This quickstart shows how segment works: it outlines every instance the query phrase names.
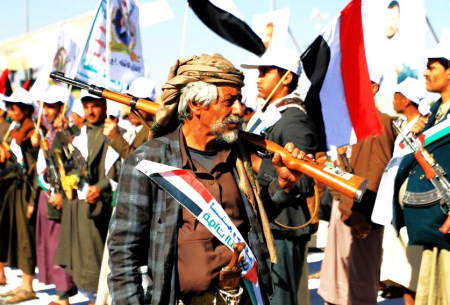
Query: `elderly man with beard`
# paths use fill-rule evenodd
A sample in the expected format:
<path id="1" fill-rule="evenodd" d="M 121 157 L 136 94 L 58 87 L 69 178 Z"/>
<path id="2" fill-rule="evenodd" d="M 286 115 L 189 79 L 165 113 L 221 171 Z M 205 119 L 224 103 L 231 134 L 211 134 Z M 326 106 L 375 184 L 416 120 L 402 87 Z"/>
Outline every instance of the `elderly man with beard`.
<path id="1" fill-rule="evenodd" d="M 160 136 L 143 144 L 125 160 L 118 189 L 116 211 L 111 220 L 109 246 L 111 271 L 108 280 L 114 304 L 140 304 L 144 302 L 138 268 L 147 264 L 151 280 L 149 297 L 144 301 L 153 304 L 210 304 L 214 302 L 225 304 L 217 287 L 219 280 L 219 271 L 229 263 L 233 252 L 202 223 L 198 213 L 187 211 L 193 211 L 189 198 L 194 198 L 190 192 L 202 189 L 202 197 L 207 192 L 212 199 L 203 209 L 208 209 L 211 202 L 217 202 L 214 211 L 221 215 L 218 221 L 220 225 L 228 218 L 230 226 L 235 226 L 250 248 L 257 262 L 254 266 L 254 280 L 259 280 L 259 291 L 249 290 L 243 293 L 240 304 L 248 304 L 250 298 L 259 298 L 259 303 L 268 304 L 273 287 L 270 271 L 270 259 L 276 260 L 270 228 L 261 200 L 268 202 L 281 209 L 299 196 L 295 185 L 302 173 L 290 171 L 282 162 L 279 155 L 275 154 L 272 161 L 279 175 L 267 188 L 260 188 L 251 167 L 249 157 L 238 139 L 238 134 L 243 124 L 244 107 L 241 103 L 241 89 L 244 75 L 220 54 L 198 56 L 178 61 L 172 68 L 167 82 L 163 87 L 162 104 L 159 109 L 152 130 L 155 136 Z M 192 179 L 190 185 L 197 185 L 191 189 L 187 186 L 179 187 L 174 191 L 164 185 L 157 175 L 147 174 L 156 167 L 171 166 L 174 175 L 180 172 L 187 173 Z M 305 154 L 288 142 L 286 148 L 294 158 L 302 159 Z M 180 198 L 179 193 L 186 194 L 182 207 L 173 197 Z M 245 288 L 253 287 L 246 282 Z M 183 122 L 178 127 L 177 119 Z"/>

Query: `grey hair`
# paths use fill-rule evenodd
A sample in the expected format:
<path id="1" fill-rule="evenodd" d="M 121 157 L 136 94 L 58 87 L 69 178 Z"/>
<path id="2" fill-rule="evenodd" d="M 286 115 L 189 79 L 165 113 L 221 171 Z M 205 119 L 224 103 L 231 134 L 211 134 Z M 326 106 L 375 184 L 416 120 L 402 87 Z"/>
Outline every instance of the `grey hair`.
<path id="1" fill-rule="evenodd" d="M 181 93 L 180 100 L 178 106 L 178 119 L 183 122 L 187 119 L 191 118 L 190 110 L 188 104 L 189 101 L 192 101 L 193 103 L 201 105 L 203 108 L 211 104 L 218 99 L 218 93 L 217 88 L 214 84 L 210 84 L 202 81 L 197 81 L 189 83 L 181 89 Z"/>

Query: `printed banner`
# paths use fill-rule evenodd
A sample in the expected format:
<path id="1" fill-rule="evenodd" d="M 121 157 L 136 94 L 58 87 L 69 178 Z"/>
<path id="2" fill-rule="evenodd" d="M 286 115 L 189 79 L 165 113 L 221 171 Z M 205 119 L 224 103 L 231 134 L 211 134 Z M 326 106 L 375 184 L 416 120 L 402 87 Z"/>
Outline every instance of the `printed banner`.
<path id="1" fill-rule="evenodd" d="M 144 76 L 144 64 L 143 60 L 139 26 L 139 12 L 138 7 L 133 0 L 100 0 L 95 14 L 85 47 L 80 58 L 76 79 L 85 82 L 121 92 L 136 78 Z"/>

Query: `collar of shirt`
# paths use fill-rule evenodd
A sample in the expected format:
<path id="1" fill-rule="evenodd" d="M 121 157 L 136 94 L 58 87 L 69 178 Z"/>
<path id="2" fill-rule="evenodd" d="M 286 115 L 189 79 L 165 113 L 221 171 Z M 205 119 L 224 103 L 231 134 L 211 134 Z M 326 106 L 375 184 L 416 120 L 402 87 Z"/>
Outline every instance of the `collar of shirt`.
<path id="1" fill-rule="evenodd" d="M 210 171 L 206 170 L 204 167 L 197 163 L 197 167 L 194 163 L 190 156 L 188 152 L 183 133 L 180 130 L 180 147 L 182 159 L 182 169 L 191 169 L 193 172 L 198 173 L 204 172 L 205 173 L 211 174 L 215 172 L 215 169 L 219 164 L 226 163 L 228 159 L 231 154 L 231 147 L 227 146 L 223 147 L 218 146 L 219 150 L 217 152 L 216 158 L 211 167 Z"/>

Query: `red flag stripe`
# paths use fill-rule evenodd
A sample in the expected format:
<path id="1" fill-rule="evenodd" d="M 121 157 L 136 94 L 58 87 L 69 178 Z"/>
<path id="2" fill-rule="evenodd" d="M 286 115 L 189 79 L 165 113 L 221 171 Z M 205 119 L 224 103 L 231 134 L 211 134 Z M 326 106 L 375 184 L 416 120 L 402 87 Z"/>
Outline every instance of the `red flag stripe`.
<path id="1" fill-rule="evenodd" d="M 357 137 L 358 141 L 374 134 L 374 129 L 377 130 L 376 135 L 382 131 L 382 127 L 378 117 L 371 86 L 370 78 L 365 53 L 362 23 L 361 8 L 361 0 L 352 0 L 341 12 L 340 40 L 341 46 L 341 68 L 346 101 L 351 121 Z"/>
<path id="2" fill-rule="evenodd" d="M 181 170 L 175 170 L 171 171 L 176 175 L 183 179 L 183 180 L 194 188 L 202 197 L 208 204 L 212 201 L 213 197 L 203 185 L 194 177 L 184 170 L 179 169 Z"/>

